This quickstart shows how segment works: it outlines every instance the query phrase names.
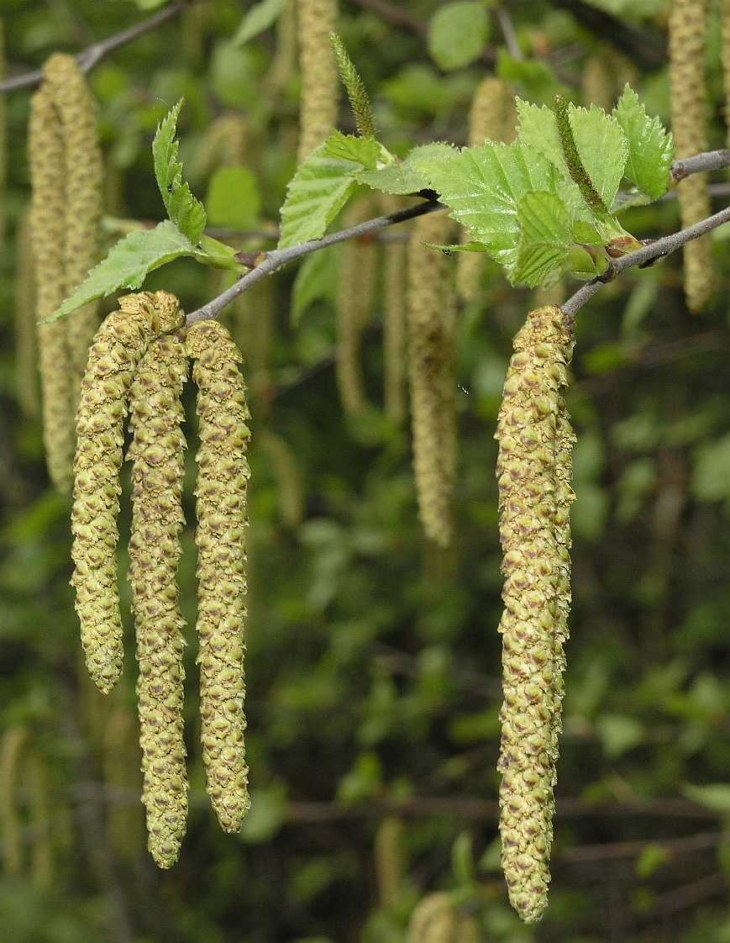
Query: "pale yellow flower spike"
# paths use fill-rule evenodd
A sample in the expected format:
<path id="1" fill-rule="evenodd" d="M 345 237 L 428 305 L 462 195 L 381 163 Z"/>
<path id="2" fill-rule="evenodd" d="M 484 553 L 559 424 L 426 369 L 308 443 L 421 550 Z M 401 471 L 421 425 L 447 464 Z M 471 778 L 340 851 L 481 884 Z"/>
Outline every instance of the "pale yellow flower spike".
<path id="1" fill-rule="evenodd" d="M 244 381 L 237 365 L 242 358 L 227 330 L 217 321 L 205 321 L 195 324 L 186 335 L 188 355 L 193 359 L 193 377 L 198 389 L 197 410 L 199 421 L 198 481 L 195 488 L 197 517 L 196 540 L 198 551 L 198 630 L 199 642 L 201 737 L 208 792 L 221 827 L 228 832 L 238 831 L 250 806 L 244 743 L 244 640 L 246 580 L 247 485 L 250 472 L 245 453 L 250 436 Z"/>
<path id="2" fill-rule="evenodd" d="M 330 43 L 329 34 L 337 28 L 338 7 L 337 0 L 297 0 L 297 8 L 301 93 L 300 110 L 300 131 L 298 157 L 300 163 L 316 148 L 324 142 L 336 126 L 338 110 L 338 80 L 335 62 Z"/>
<path id="3" fill-rule="evenodd" d="M 504 610 L 499 628 L 503 635 L 503 673 L 502 738 L 498 768 L 502 776 L 500 795 L 500 830 L 502 841 L 502 863 L 512 905 L 528 924 L 539 920 L 547 904 L 558 741 L 570 597 L 569 510 L 574 496 L 571 487 L 571 453 L 574 439 L 563 397 L 573 345 L 572 331 L 558 306 L 549 306 L 533 310 L 516 336 L 497 424 L 500 537 L 503 552 Z"/>
<path id="4" fill-rule="evenodd" d="M 184 674 L 182 624 L 176 573 L 181 552 L 180 536 L 184 523 L 182 504 L 185 440 L 181 429 L 184 413 L 180 397 L 187 373 L 187 358 L 184 343 L 172 334 L 154 339 L 141 359 L 130 392 L 130 428 L 134 435 L 126 458 L 132 461 L 132 523 L 129 547 L 133 613 L 135 620 L 139 673 L 137 686 L 143 778 L 143 802 L 146 808 L 149 851 L 160 868 L 169 868 L 176 862 L 186 827 L 188 805 L 183 724 Z"/>
<path id="5" fill-rule="evenodd" d="M 73 413 L 76 396 L 76 377 L 68 368 L 70 360 L 66 321 L 43 323 L 60 305 L 65 295 L 63 246 L 65 241 L 65 178 L 61 126 L 57 111 L 47 90 L 42 88 L 32 96 L 29 133 L 30 176 L 32 189 L 31 224 L 36 283 L 36 314 L 42 394 L 43 436 L 49 475 L 55 486 L 63 493 L 71 492 L 74 445 Z"/>
<path id="6" fill-rule="evenodd" d="M 139 361 L 151 340 L 160 333 L 170 333 L 182 325 L 184 317 L 174 296 L 161 292 L 127 295 L 119 299 L 119 310 L 109 315 L 99 329 L 89 352 L 88 364 L 82 383 L 77 419 L 77 445 L 74 463 L 74 501 L 72 511 L 72 555 L 75 566 L 72 583 L 76 591 L 76 607 L 81 627 L 81 639 L 89 672 L 96 685 L 106 694 L 112 689 L 121 672 L 123 656 L 122 630 L 117 584 L 116 549 L 120 485 L 119 472 L 122 460 L 123 426 L 129 389 Z"/>
<path id="7" fill-rule="evenodd" d="M 709 0 L 674 0 L 669 22 L 670 76 L 672 119 L 672 127 L 678 159 L 690 156 L 708 149 L 707 119 L 708 115 L 708 100 L 706 82 L 706 46 L 710 5 Z M 684 244 L 684 281 L 687 306 L 694 313 L 701 311 L 711 300 L 715 284 L 712 260 L 711 236 L 707 235 Z M 711 205 L 706 174 L 695 174 L 680 182 L 678 189 L 682 228 L 686 228 L 711 214 Z"/>

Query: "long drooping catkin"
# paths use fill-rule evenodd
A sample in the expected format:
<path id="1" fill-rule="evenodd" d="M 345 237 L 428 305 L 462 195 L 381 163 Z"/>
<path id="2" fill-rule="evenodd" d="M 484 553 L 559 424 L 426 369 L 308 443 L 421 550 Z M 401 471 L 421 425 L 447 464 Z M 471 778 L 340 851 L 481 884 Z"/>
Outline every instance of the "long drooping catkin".
<path id="1" fill-rule="evenodd" d="M 372 307 L 377 284 L 378 251 L 376 243 L 370 236 L 348 241 L 341 249 L 341 267 L 337 300 L 337 324 L 336 377 L 342 406 L 346 413 L 353 416 L 361 414 L 368 407 L 360 359 L 362 335 L 372 314 Z M 355 225 L 377 214 L 375 199 L 367 198 L 354 204 L 345 215 L 343 225 L 347 227 Z"/>
<path id="2" fill-rule="evenodd" d="M 403 819 L 395 816 L 386 816 L 379 825 L 375 837 L 374 848 L 375 870 L 378 888 L 378 900 L 381 908 L 389 909 L 395 907 L 403 889 L 404 879 L 407 870 L 406 839 L 406 829 Z"/>
<path id="3" fill-rule="evenodd" d="M 388 243 L 383 252 L 383 318 L 384 398 L 385 414 L 397 424 L 404 420 L 407 410 L 406 371 L 407 263 L 407 244 L 404 240 Z M 387 214 L 404 208 L 403 198 L 383 194 L 380 203 L 380 213 Z"/>
<path id="4" fill-rule="evenodd" d="M 707 120 L 708 105 L 706 83 L 706 45 L 710 0 L 674 0 L 669 21 L 671 106 L 672 110 L 672 126 L 678 159 L 708 150 Z M 711 301 L 714 287 L 714 275 L 712 265 L 712 245 L 709 235 L 687 242 L 684 247 L 684 281 L 687 304 L 692 313 L 700 311 Z M 680 183 L 678 190 L 682 226 L 687 227 L 710 215 L 711 209 L 707 180 L 704 175 L 695 174 Z"/>
<path id="5" fill-rule="evenodd" d="M 274 382 L 272 378 L 272 351 L 276 327 L 276 285 L 272 278 L 264 278 L 254 284 L 250 290 L 241 294 L 231 306 L 231 333 L 237 346 L 246 353 L 248 387 L 256 401 L 256 405 L 266 413 L 269 409 Z"/>
<path id="6" fill-rule="evenodd" d="M 161 292 L 126 295 L 118 300 L 120 310 L 109 315 L 100 328 L 90 350 L 87 368 L 82 383 L 77 419 L 77 445 L 74 463 L 74 502 L 72 510 L 73 556 L 75 567 L 72 583 L 76 590 L 76 607 L 81 626 L 81 639 L 90 675 L 100 689 L 107 694 L 116 682 L 122 667 L 123 650 L 116 567 L 117 519 L 120 492 L 119 473 L 122 459 L 123 423 L 127 410 L 127 395 L 138 363 L 150 341 L 160 333 L 170 333 L 181 326 L 184 317 L 174 296 Z"/>
<path id="7" fill-rule="evenodd" d="M 35 273 L 34 268 L 31 220 L 30 212 L 26 211 L 19 217 L 16 234 L 15 319 L 16 364 L 16 387 L 19 405 L 25 415 L 34 418 L 38 416 L 40 411 L 37 358 L 38 354 L 37 337 L 35 321 L 36 313 Z"/>
<path id="8" fill-rule="evenodd" d="M 70 356 L 67 340 L 67 326 L 65 322 L 41 323 L 56 310 L 65 296 L 64 268 L 65 220 L 65 174 L 60 119 L 48 91 L 42 88 L 32 97 L 29 132 L 30 172 L 32 189 L 31 224 L 36 276 L 36 312 L 42 393 L 43 435 L 49 474 L 56 487 L 65 494 L 71 490 L 74 443 L 73 416 L 75 400 L 75 376 L 68 368 Z"/>
<path id="9" fill-rule="evenodd" d="M 514 89 L 501 78 L 487 77 L 478 86 L 473 98 L 469 116 L 469 145 L 473 147 L 481 146 L 487 140 L 509 143 L 515 138 L 517 117 Z M 463 300 L 469 302 L 478 296 L 485 259 L 484 254 L 477 252 L 463 252 L 458 255 L 456 284 L 459 295 Z M 469 241 L 468 233 L 465 233 L 462 241 Z"/>
<path id="10" fill-rule="evenodd" d="M 201 737 L 208 792 L 221 827 L 228 832 L 238 831 L 250 805 L 244 743 L 244 637 L 246 582 L 247 483 L 250 474 L 245 451 L 250 437 L 244 381 L 237 365 L 242 358 L 225 327 L 214 321 L 202 321 L 192 327 L 187 334 L 187 351 L 193 359 L 193 377 L 198 388 L 197 405 L 200 444 L 198 456 L 196 545 L 198 549 L 198 619 L 200 683 Z"/>
<path id="11" fill-rule="evenodd" d="M 443 213 L 420 216 L 413 229 L 408 254 L 408 352 L 412 421 L 414 466 L 420 518 L 427 536 L 441 546 L 450 545 L 453 530 L 451 505 L 456 463 L 456 434 L 454 356 L 454 317 L 450 267 L 447 257 L 425 245 L 447 243 L 453 226 Z"/>
<path id="12" fill-rule="evenodd" d="M 297 0 L 299 52 L 301 90 L 300 95 L 300 129 L 298 157 L 300 163 L 317 147 L 323 143 L 336 126 L 338 107 L 338 81 L 334 57 L 331 50 L 329 35 L 337 26 L 338 5 L 336 0 Z"/>
<path id="13" fill-rule="evenodd" d="M 130 391 L 130 427 L 134 436 L 126 457 L 132 461 L 132 524 L 129 546 L 132 605 L 135 621 L 139 673 L 137 686 L 143 778 L 143 800 L 147 816 L 148 848 L 158 866 L 168 869 L 176 862 L 186 827 L 188 790 L 183 729 L 184 670 L 183 663 L 184 640 L 180 631 L 184 622 L 179 607 L 177 568 L 181 552 L 180 535 L 184 522 L 182 506 L 185 440 L 181 429 L 184 413 L 180 397 L 187 373 L 187 359 L 184 342 L 172 335 L 153 339 L 140 361 Z"/>
<path id="14" fill-rule="evenodd" d="M 505 582 L 503 592 L 504 610 L 499 629 L 503 634 L 503 704 L 501 712 L 502 734 L 499 768 L 502 778 L 500 794 L 502 861 L 512 904 L 526 922 L 538 921 L 547 903 L 555 781 L 568 610 L 570 603 L 569 508 L 574 495 L 571 488 L 571 455 L 573 436 L 563 397 L 573 345 L 572 332 L 558 306 L 548 306 L 532 311 L 516 336 L 497 425 L 500 528 Z"/>
<path id="15" fill-rule="evenodd" d="M 4 731 L 0 745 L 0 824 L 2 828 L 2 862 L 4 875 L 13 876 L 19 875 L 22 868 L 22 835 L 17 793 L 19 779 L 21 755 L 28 740 L 28 730 L 23 726 L 16 725 L 8 728 Z"/>
<path id="16" fill-rule="evenodd" d="M 97 125 L 97 107 L 85 78 L 75 58 L 65 54 L 54 54 L 47 61 L 44 68 L 45 84 L 59 116 L 64 147 L 64 164 L 66 185 L 64 258 L 65 290 L 68 295 L 78 287 L 98 260 L 100 253 L 103 182 L 102 161 Z M 96 305 L 92 304 L 73 312 L 68 319 L 68 342 L 72 363 L 80 379 L 85 368 L 89 346 L 98 325 Z"/>

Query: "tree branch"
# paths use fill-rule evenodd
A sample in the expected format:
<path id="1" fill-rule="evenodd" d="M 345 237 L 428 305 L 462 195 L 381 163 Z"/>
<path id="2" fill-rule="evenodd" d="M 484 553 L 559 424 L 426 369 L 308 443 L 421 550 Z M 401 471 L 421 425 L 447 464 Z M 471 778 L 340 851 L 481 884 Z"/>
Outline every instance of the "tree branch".
<path id="1" fill-rule="evenodd" d="M 186 325 L 190 326 L 199 321 L 217 317 L 223 309 L 256 282 L 287 264 L 320 249 L 326 248 L 349 239 L 371 234 L 389 226 L 438 210 L 445 209 L 443 205 L 434 200 L 428 200 L 417 206 L 372 219 L 328 235 L 316 240 L 312 240 L 286 249 L 276 250 L 263 254 L 263 260 L 248 272 L 231 287 L 200 308 L 187 315 Z"/>
<path id="2" fill-rule="evenodd" d="M 723 149 L 701 153 L 692 157 L 674 161 L 671 170 L 671 175 L 674 180 L 679 181 L 694 173 L 707 172 L 727 168 L 730 164 L 730 150 Z"/>
<path id="3" fill-rule="evenodd" d="M 150 17 L 129 28 L 91 45 L 77 55 L 76 59 L 82 71 L 87 74 L 103 58 L 112 51 L 133 41 L 140 36 L 181 13 L 186 5 L 185 0 L 181 0 L 164 8 Z M 42 70 L 35 70 L 8 79 L 0 83 L 0 93 L 37 86 L 44 78 Z"/>
<path id="4" fill-rule="evenodd" d="M 721 211 L 685 229 L 652 242 L 638 250 L 610 263 L 609 278 L 603 276 L 588 283 L 582 287 L 561 306 L 563 313 L 572 316 L 595 294 L 605 282 L 611 280 L 628 268 L 646 264 L 656 259 L 669 255 L 690 241 L 708 233 L 722 225 L 730 221 L 730 206 Z"/>

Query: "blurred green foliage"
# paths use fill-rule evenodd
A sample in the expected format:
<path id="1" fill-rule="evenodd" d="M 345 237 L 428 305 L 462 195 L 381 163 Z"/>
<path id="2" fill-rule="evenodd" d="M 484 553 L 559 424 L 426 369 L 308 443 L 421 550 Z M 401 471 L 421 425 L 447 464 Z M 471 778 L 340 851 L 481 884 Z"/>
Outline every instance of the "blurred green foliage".
<path id="1" fill-rule="evenodd" d="M 730 375 L 725 242 L 714 247 L 723 289 L 710 315 L 692 319 L 684 307 L 678 256 L 605 287 L 580 314 L 571 407 L 577 429 L 574 589 L 550 909 L 538 929 L 523 928 L 506 903 L 496 844 L 500 583 L 493 431 L 512 337 L 533 300 L 510 287 L 487 262 L 481 298 L 460 312 L 458 541 L 450 554 L 426 545 L 417 521 L 408 432 L 387 422 L 376 407 L 363 423 L 347 423 L 337 401 L 332 367 L 337 252 L 310 257 L 291 318 L 294 267 L 272 280 L 271 345 L 252 402 L 251 562 L 247 709 L 253 809 L 239 838 L 220 834 L 207 803 L 196 741 L 196 645 L 188 627 L 186 714 L 192 785 L 190 826 L 180 862 L 171 872 L 156 872 L 140 841 L 132 854 L 116 846 L 106 825 L 111 809 L 126 808 L 135 835 L 138 791 L 105 778 L 105 725 L 113 708 L 132 710 L 134 675 L 131 641 L 123 684 L 107 704 L 84 680 L 70 587 L 68 505 L 47 484 L 38 419 L 19 412 L 13 312 L 16 226 L 29 197 L 26 145 L 29 92 L 8 95 L 7 250 L 0 259 L 0 736 L 22 726 L 48 768 L 53 876 L 49 886 L 32 869 L 40 838 L 26 777 L 0 799 L 20 824 L 22 873 L 0 876 L 0 936 L 15 943 L 393 943 L 404 940 L 409 913 L 423 894 L 444 889 L 479 919 L 484 941 L 586 943 L 601 941 L 730 941 L 727 906 L 730 757 Z M 251 228 L 236 241 L 245 252 L 271 248 L 287 182 L 294 171 L 298 82 L 295 69 L 272 75 L 288 39 L 280 22 L 241 44 L 233 41 L 246 11 L 232 0 L 206 0 L 103 60 L 92 73 L 107 164 L 107 211 L 111 220 L 161 218 L 149 147 L 158 120 L 182 95 L 181 155 L 217 226 Z M 424 40 L 439 3 L 415 0 L 392 22 L 359 3 L 343 3 L 341 33 L 374 98 L 381 137 L 396 153 L 434 138 L 465 142 L 469 99 L 481 77 L 495 67 L 526 97 L 541 103 L 559 87 L 579 101 L 581 72 L 589 56 L 620 42 L 620 32 L 590 33 L 577 3 L 511 5 L 522 61 L 507 49 L 492 11 L 489 44 L 472 63 L 443 74 Z M 134 23 L 156 3 L 4 0 L 9 71 L 33 70 L 55 49 L 75 52 Z M 200 168 L 212 119 L 231 112 L 246 117 L 246 164 L 223 174 Z M 306 503 L 301 523 L 282 517 L 284 479 L 255 437 L 269 428 L 288 444 Z M 191 262 L 180 262 L 151 277 L 147 285 L 177 292 L 189 311 L 220 290 L 209 274 Z M 592 4 L 630 18 L 652 47 L 663 45 L 666 2 Z M 195 616 L 191 446 L 181 587 L 189 627 Z M 647 238 L 678 226 L 675 200 L 629 211 L 631 230 Z M 378 829 L 395 815 L 402 876 L 395 888 L 384 886 Z M 363 350 L 369 395 L 381 403 L 381 302 Z M 636 82 L 650 109 L 667 118 L 666 68 L 647 67 Z M 247 358 L 253 360 L 253 317 L 230 313 Z M 721 115 L 719 48 L 709 61 L 716 115 Z M 712 143 L 720 147 L 726 133 L 717 117 Z M 121 564 L 130 518 L 122 511 Z M 353 130 L 343 98 L 341 127 Z"/>

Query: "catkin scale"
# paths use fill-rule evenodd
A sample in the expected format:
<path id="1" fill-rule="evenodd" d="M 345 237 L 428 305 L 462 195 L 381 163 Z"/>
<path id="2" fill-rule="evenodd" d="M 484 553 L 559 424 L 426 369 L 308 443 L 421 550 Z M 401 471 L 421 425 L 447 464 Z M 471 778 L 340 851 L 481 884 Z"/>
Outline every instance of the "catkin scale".
<path id="1" fill-rule="evenodd" d="M 85 77 L 74 57 L 66 54 L 53 54 L 43 67 L 45 84 L 59 116 L 63 141 L 65 182 L 64 265 L 65 292 L 69 294 L 78 287 L 98 260 L 100 252 L 103 183 L 102 160 L 97 127 L 97 107 Z M 73 365 L 80 378 L 85 368 L 88 349 L 98 325 L 95 303 L 74 311 L 68 318 L 68 345 Z"/>
<path id="2" fill-rule="evenodd" d="M 573 342 L 571 329 L 557 305 L 534 309 L 515 339 L 497 424 L 500 537 L 503 553 L 504 609 L 499 629 L 503 636 L 503 703 L 500 715 L 502 735 L 498 768 L 503 777 L 500 790 L 500 831 L 502 839 L 502 862 L 512 904 L 528 924 L 540 919 L 547 902 L 555 782 L 568 612 L 570 603 L 569 508 L 574 496 L 571 487 L 571 452 L 574 439 L 563 397 Z"/>
<path id="3" fill-rule="evenodd" d="M 36 278 L 36 314 L 42 394 L 43 436 L 49 474 L 54 485 L 64 494 L 71 491 L 74 444 L 73 415 L 75 399 L 75 377 L 68 367 L 70 356 L 65 321 L 43 323 L 60 305 L 65 295 L 64 269 L 65 213 L 65 179 L 61 127 L 58 113 L 47 89 L 43 87 L 32 96 L 29 129 L 30 174 L 32 187 L 31 226 Z"/>
<path id="4" fill-rule="evenodd" d="M 124 296 L 118 300 L 120 310 L 109 315 L 99 329 L 89 352 L 87 368 L 82 381 L 77 420 L 77 444 L 74 462 L 74 501 L 72 509 L 72 556 L 75 567 L 71 582 L 76 591 L 76 607 L 81 627 L 81 639 L 90 675 L 99 688 L 108 694 L 121 672 L 123 654 L 122 631 L 116 569 L 117 518 L 120 492 L 119 474 L 122 458 L 123 424 L 127 409 L 127 395 L 138 363 L 150 341 L 159 333 L 170 333 L 181 326 L 183 318 L 176 298 L 161 291 Z"/>
<path id="5" fill-rule="evenodd" d="M 180 534 L 185 521 L 182 509 L 185 440 L 180 426 L 185 416 L 180 398 L 187 371 L 185 344 L 175 335 L 158 337 L 150 343 L 140 361 L 130 389 L 130 428 L 134 435 L 126 458 L 132 461 L 132 525 L 129 545 L 132 606 L 135 622 L 139 671 L 137 686 L 143 780 L 143 800 L 147 816 L 148 847 L 156 863 L 163 868 L 170 868 L 177 859 L 187 820 L 187 781 L 183 727 L 184 672 L 182 627 L 176 569 L 181 555 Z"/>
<path id="6" fill-rule="evenodd" d="M 672 126 L 678 159 L 708 150 L 707 121 L 708 105 L 706 83 L 706 46 L 710 0 L 674 0 L 669 19 L 669 43 Z M 683 248 L 685 296 L 689 310 L 697 313 L 708 305 L 712 297 L 714 286 L 711 238 L 704 236 L 686 243 Z M 694 174 L 680 183 L 678 189 L 682 228 L 686 228 L 711 214 L 711 206 L 706 175 Z"/>
<path id="7" fill-rule="evenodd" d="M 197 628 L 199 640 L 201 738 L 208 793 L 221 826 L 227 832 L 238 831 L 250 805 L 244 743 L 245 717 L 243 707 L 245 692 L 243 664 L 246 584 L 247 483 L 250 474 L 245 451 L 250 437 L 244 382 L 238 367 L 241 357 L 227 330 L 215 320 L 196 323 L 187 333 L 186 344 L 189 356 L 193 359 L 193 377 L 197 387 L 197 412 L 199 423 L 198 477 L 195 491 L 197 516 L 196 543 L 198 550 L 198 609 Z"/>
<path id="8" fill-rule="evenodd" d="M 414 468 L 420 518 L 427 536 L 442 547 L 451 543 L 453 529 L 451 504 L 456 464 L 456 435 L 454 357 L 454 313 L 449 262 L 446 256 L 429 248 L 427 244 L 442 244 L 448 241 L 453 226 L 446 215 L 433 213 L 418 218 L 412 231 L 408 257 L 408 353 L 411 402 Z"/>
<path id="9" fill-rule="evenodd" d="M 336 126 L 338 107 L 338 83 L 336 67 L 330 44 L 329 34 L 336 30 L 338 10 L 337 0 L 298 0 L 297 5 L 300 73 L 301 78 L 300 129 L 298 156 L 300 164 L 317 147 L 322 144 Z"/>

